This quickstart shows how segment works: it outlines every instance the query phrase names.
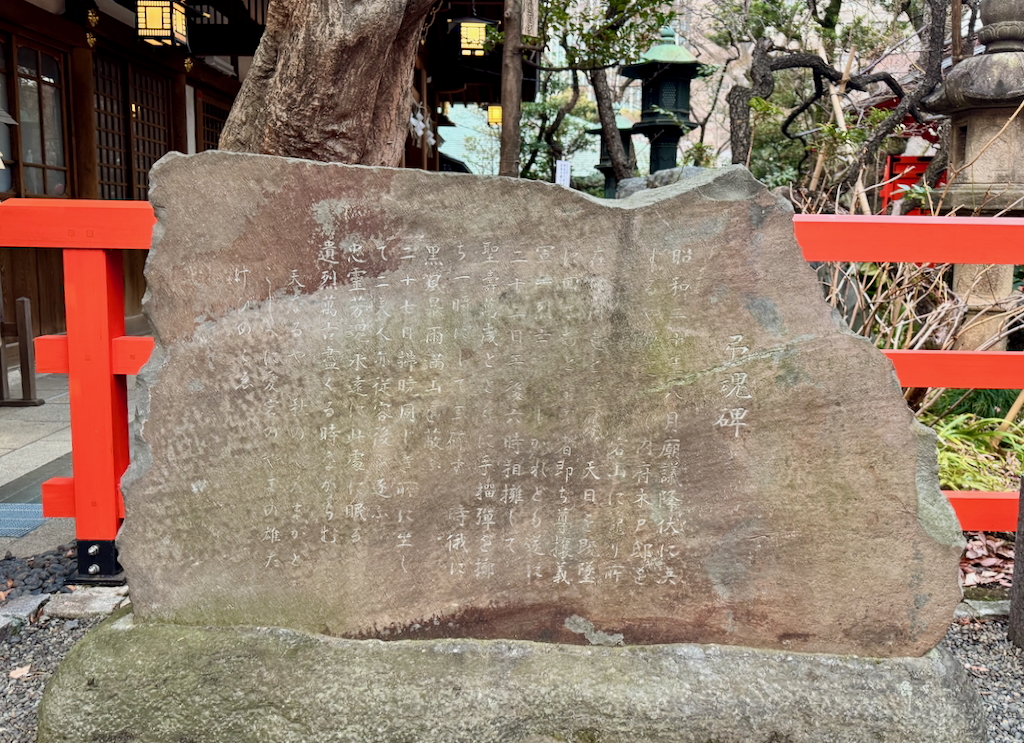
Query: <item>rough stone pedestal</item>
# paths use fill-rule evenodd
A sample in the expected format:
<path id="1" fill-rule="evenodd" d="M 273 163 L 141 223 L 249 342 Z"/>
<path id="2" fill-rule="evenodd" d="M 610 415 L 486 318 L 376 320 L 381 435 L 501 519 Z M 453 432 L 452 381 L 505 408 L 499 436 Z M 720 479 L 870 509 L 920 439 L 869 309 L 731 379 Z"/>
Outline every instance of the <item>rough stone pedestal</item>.
<path id="1" fill-rule="evenodd" d="M 721 743 L 974 743 L 985 740 L 984 709 L 954 658 L 936 649 L 922 657 L 875 659 L 722 646 L 685 644 L 620 647 L 586 647 L 518 641 L 442 640 L 413 641 L 345 640 L 281 629 L 203 628 L 133 623 L 131 615 L 121 615 L 81 641 L 53 678 L 40 711 L 39 742 L 120 741 L 135 743 L 230 743 L 331 741 L 359 743 Z"/>

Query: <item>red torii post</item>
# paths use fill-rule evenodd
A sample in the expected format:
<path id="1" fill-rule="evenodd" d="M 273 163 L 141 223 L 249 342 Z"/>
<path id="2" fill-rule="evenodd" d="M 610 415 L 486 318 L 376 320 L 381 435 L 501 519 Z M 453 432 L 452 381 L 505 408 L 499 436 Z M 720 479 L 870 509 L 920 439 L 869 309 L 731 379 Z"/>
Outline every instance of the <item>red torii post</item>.
<path id="1" fill-rule="evenodd" d="M 121 582 L 115 539 L 125 513 L 119 482 L 129 463 L 126 375 L 136 375 L 151 353 L 155 342 L 149 337 L 125 336 L 123 268 L 120 249 L 149 249 L 155 217 L 149 202 L 37 199 L 10 199 L 0 204 L 0 246 L 63 249 L 67 335 L 42 336 L 35 340 L 37 367 L 41 372 L 69 374 L 73 478 L 51 478 L 41 486 L 45 517 L 75 517 L 79 579 L 94 582 Z"/>

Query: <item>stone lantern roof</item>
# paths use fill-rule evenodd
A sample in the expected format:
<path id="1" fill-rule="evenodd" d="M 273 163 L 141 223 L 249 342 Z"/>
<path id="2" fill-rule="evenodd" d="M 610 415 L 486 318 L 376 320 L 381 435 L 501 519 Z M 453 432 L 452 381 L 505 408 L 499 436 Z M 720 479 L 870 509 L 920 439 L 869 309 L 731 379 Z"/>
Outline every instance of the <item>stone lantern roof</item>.
<path id="1" fill-rule="evenodd" d="M 641 56 L 641 61 L 631 65 L 626 65 L 621 68 L 621 72 L 624 76 L 636 79 L 642 78 L 647 70 L 658 65 L 690 65 L 695 68 L 699 65 L 697 58 L 687 49 L 675 42 L 675 35 L 671 28 L 667 27 L 662 29 L 660 43 L 655 45 Z"/>
<path id="2" fill-rule="evenodd" d="M 971 109 L 1016 107 L 1024 98 L 1024 4 L 1016 0 L 984 0 L 981 4 L 981 18 L 984 25 L 979 32 L 979 40 L 987 47 L 983 54 L 964 59 L 952 68 L 943 84 L 922 102 L 922 107 L 933 113 L 952 114 Z"/>

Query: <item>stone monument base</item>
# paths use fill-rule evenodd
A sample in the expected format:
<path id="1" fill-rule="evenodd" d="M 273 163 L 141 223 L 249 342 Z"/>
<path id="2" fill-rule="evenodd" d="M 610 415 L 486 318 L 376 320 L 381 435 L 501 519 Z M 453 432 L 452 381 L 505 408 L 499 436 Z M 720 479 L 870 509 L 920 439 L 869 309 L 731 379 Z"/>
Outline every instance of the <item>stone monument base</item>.
<path id="1" fill-rule="evenodd" d="M 554 743 L 559 740 L 580 743 L 791 743 L 866 742 L 975 743 L 986 738 L 984 710 L 960 665 L 938 648 L 919 658 L 876 659 L 707 645 L 584 647 L 516 641 L 439 640 L 386 642 L 341 640 L 278 628 L 204 628 L 134 623 L 131 615 L 123 612 L 87 636 L 66 659 L 46 690 L 39 714 L 39 743 L 82 741 L 244 743 L 260 741 L 351 741 L 355 743 Z"/>

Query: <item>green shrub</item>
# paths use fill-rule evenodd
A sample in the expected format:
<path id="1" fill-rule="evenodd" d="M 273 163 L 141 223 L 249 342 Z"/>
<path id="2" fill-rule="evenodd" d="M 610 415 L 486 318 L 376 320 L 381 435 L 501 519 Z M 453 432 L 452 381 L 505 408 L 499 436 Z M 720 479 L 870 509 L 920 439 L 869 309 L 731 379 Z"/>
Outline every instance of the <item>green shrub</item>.
<path id="1" fill-rule="evenodd" d="M 1024 432 L 1019 425 L 1012 425 L 1005 433 L 997 430 L 1003 420 L 998 418 L 982 418 L 970 412 L 942 418 L 925 415 L 920 418 L 937 432 L 939 475 L 942 488 L 952 490 L 1003 491 L 1017 490 L 1024 453 Z"/>

